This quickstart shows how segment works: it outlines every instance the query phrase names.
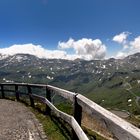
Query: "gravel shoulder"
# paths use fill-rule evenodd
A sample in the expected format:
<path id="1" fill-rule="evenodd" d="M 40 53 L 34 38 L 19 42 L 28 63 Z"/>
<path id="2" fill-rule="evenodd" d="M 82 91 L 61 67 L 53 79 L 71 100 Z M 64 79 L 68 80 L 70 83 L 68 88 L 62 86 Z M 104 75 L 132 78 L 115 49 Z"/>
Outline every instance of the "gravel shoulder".
<path id="1" fill-rule="evenodd" d="M 34 114 L 30 111 L 30 109 L 21 103 L 9 100 L 0 99 L 0 140 L 47 140 L 47 138 L 44 133 L 43 130 L 42 126 L 36 118 Z"/>

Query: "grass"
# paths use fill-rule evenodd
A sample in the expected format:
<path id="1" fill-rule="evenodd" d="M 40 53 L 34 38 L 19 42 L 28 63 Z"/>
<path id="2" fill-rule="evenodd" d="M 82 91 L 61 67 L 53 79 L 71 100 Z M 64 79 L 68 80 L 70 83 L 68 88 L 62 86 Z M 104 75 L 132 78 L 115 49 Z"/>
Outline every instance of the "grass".
<path id="1" fill-rule="evenodd" d="M 99 135 L 93 131 L 89 129 L 85 128 L 87 127 L 82 126 L 82 127 L 84 131 L 88 136 L 88 138 L 91 140 L 95 140 L 93 139 L 98 140 L 108 140 L 103 137 Z"/>
<path id="2" fill-rule="evenodd" d="M 140 115 L 134 116 L 136 115 L 133 115 L 129 116 L 126 120 L 137 127 L 140 128 Z"/>
<path id="3" fill-rule="evenodd" d="M 60 110 L 70 115 L 74 114 L 73 113 L 73 109 L 71 104 L 67 102 L 63 102 L 65 103 L 56 104 L 55 106 Z"/>
<path id="4" fill-rule="evenodd" d="M 69 140 L 71 139 L 67 132 L 66 133 L 67 129 L 66 131 L 60 123 L 59 125 L 59 123 L 56 119 L 55 117 L 51 117 L 47 115 L 45 115 L 34 109 L 32 109 L 33 113 L 35 114 L 37 118 L 43 126 L 44 131 L 48 139 L 49 140 Z"/>

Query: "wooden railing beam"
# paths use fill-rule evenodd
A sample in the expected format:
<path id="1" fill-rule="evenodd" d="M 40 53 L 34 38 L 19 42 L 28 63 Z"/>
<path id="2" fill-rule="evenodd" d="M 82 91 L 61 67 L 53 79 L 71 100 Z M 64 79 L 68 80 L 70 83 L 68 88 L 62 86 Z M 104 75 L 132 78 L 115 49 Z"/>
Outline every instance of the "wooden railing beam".
<path id="1" fill-rule="evenodd" d="M 122 119 L 109 111 L 100 106 L 89 99 L 85 97 L 82 95 L 78 94 L 77 97 L 78 104 L 81 105 L 84 111 L 92 116 L 94 115 L 94 116 L 98 121 L 99 119 L 101 123 L 105 122 L 107 128 L 117 139 L 122 140 L 128 139 L 129 140 L 140 140 L 140 129 L 139 129 L 131 124 Z"/>

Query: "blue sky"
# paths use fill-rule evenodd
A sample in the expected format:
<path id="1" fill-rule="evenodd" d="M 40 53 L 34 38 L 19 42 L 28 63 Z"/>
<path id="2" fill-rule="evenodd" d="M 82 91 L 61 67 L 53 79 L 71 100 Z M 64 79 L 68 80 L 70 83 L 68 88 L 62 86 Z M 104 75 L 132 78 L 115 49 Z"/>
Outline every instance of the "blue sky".
<path id="1" fill-rule="evenodd" d="M 121 52 L 126 53 L 130 52 L 131 48 L 135 48 L 133 44 L 140 41 L 134 42 L 140 35 L 140 10 L 139 6 L 140 4 L 140 0 L 0 0 L 0 48 L 9 47 L 16 44 L 29 44 L 40 45 L 44 48 L 50 50 L 58 50 L 58 46 L 62 49 L 68 53 L 74 53 L 79 55 L 83 55 L 84 53 L 80 54 L 76 48 L 76 46 L 72 47 L 73 46 L 65 47 L 60 45 L 63 45 L 58 43 L 66 43 L 71 38 L 76 42 L 85 38 L 85 43 L 89 39 L 95 40 L 99 39 L 106 48 L 106 57 L 114 56 L 118 54 L 115 54 Z M 112 40 L 114 36 L 119 35 L 124 32 L 126 37 L 124 42 L 120 42 Z M 123 47 L 127 45 L 129 47 Z M 129 31 L 129 35 L 126 35 L 128 33 Z M 123 48 L 127 48 L 126 50 Z"/>

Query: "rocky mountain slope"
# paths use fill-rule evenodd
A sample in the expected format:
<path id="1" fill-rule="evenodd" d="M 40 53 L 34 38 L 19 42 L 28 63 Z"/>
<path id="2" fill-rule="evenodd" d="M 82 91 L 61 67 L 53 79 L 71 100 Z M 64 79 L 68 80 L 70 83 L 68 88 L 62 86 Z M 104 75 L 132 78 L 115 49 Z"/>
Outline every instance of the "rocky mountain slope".
<path id="1" fill-rule="evenodd" d="M 59 87 L 83 94 L 94 101 L 103 106 L 109 108 L 115 108 L 124 109 L 130 112 L 134 112 L 137 114 L 139 110 L 140 83 L 140 53 L 138 53 L 127 57 L 123 59 L 116 59 L 112 58 L 107 60 L 96 60 L 88 61 L 77 59 L 73 61 L 57 59 L 41 59 L 35 56 L 27 54 L 18 54 L 11 56 L 4 56 L 0 53 L 0 82 L 18 82 L 37 83 L 41 83 L 54 85 Z"/>

